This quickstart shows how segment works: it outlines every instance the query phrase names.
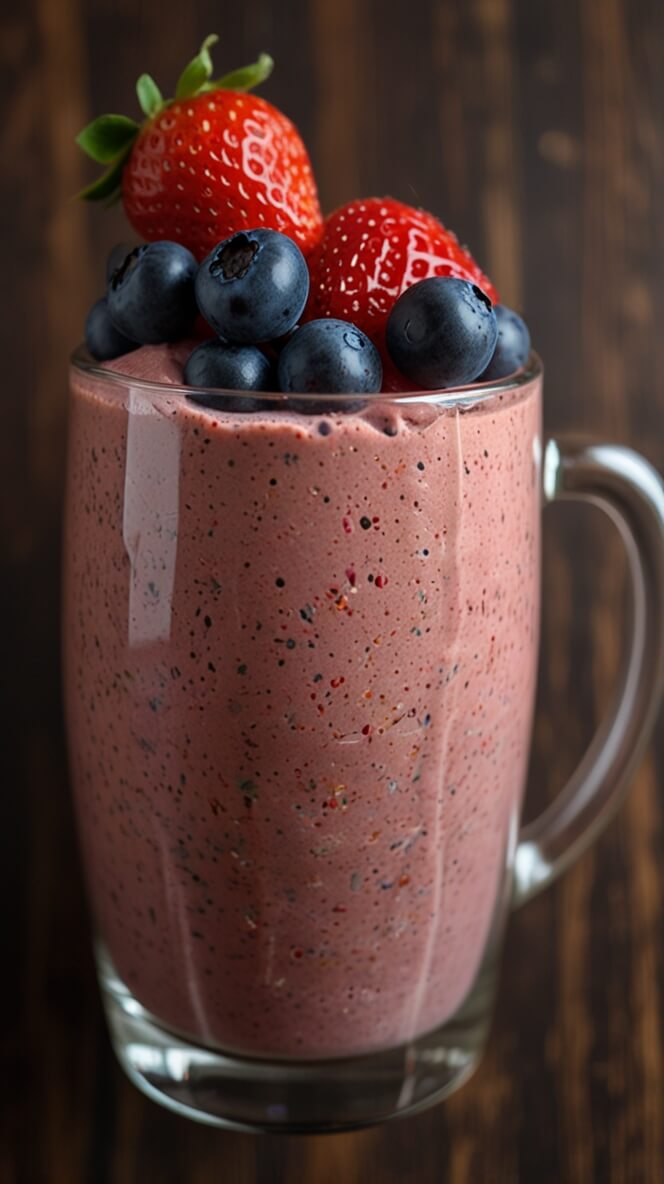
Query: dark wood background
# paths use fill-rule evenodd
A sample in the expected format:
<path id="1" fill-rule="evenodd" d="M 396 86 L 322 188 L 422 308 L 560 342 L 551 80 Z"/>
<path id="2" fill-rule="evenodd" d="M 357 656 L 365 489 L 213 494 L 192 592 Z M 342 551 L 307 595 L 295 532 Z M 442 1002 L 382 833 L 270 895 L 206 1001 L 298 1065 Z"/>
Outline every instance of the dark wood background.
<path id="1" fill-rule="evenodd" d="M 547 426 L 573 427 L 628 441 L 664 468 L 664 8 L 659 0 L 253 0 L 225 6 L 204 0 L 175 5 L 131 0 L 25 0 L 4 8 L 0 45 L 1 111 L 2 355 L 5 359 L 0 431 L 1 703 L 3 776 L 0 825 L 3 977 L 0 1184 L 290 1183 L 297 1184 L 660 1184 L 664 1179 L 664 934 L 662 908 L 664 736 L 645 762 L 619 819 L 563 881 L 512 919 L 490 1048 L 475 1079 L 441 1108 L 385 1128 L 345 1136 L 259 1139 L 214 1131 L 175 1118 L 141 1097 L 119 1072 L 109 1048 L 97 996 L 66 776 L 59 698 L 58 561 L 67 350 L 79 340 L 85 308 L 100 288 L 105 251 L 124 232 L 121 215 L 86 210 L 70 200 L 88 174 L 72 137 L 94 112 L 133 109 L 132 82 L 147 68 L 167 87 L 206 32 L 218 29 L 218 65 L 233 66 L 269 48 L 278 66 L 264 93 L 298 121 L 312 152 L 326 208 L 361 194 L 388 192 L 434 209 L 469 242 L 509 302 L 524 307 L 547 368 Z M 622 642 L 623 564 L 615 538 L 593 512 L 547 511 L 542 679 L 529 802 L 531 812 L 559 787 L 581 752 L 607 699 Z"/>

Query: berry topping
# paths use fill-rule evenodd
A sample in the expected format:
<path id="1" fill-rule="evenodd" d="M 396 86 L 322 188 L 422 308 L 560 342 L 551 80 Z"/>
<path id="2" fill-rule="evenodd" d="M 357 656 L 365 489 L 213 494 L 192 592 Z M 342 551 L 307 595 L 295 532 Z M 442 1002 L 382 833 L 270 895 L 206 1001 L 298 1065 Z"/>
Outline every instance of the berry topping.
<path id="1" fill-rule="evenodd" d="M 129 254 L 134 250 L 137 244 L 133 243 L 122 242 L 115 245 L 109 253 L 106 265 L 106 283 L 109 284 L 113 278 L 114 272 L 120 268 Z"/>
<path id="2" fill-rule="evenodd" d="M 433 277 L 415 284 L 400 296 L 389 315 L 386 337 L 389 352 L 398 368 L 413 381 L 428 389 L 435 389 L 472 383 L 485 368 L 494 351 L 498 334 L 496 316 L 489 298 L 476 284 L 460 279 Z"/>
<path id="3" fill-rule="evenodd" d="M 115 326 L 109 314 L 107 301 L 106 297 L 102 297 L 91 307 L 85 322 L 85 341 L 87 349 L 93 358 L 98 361 L 108 361 L 137 349 L 137 342 L 131 340 L 121 333 Z"/>
<path id="4" fill-rule="evenodd" d="M 286 335 L 298 321 L 305 306 L 309 289 L 309 274 L 306 262 L 298 246 L 289 238 L 273 230 L 259 229 L 238 233 L 216 246 L 200 266 L 195 281 L 196 298 L 202 315 L 222 338 L 237 342 L 266 342 Z"/>
<path id="5" fill-rule="evenodd" d="M 386 322 L 395 301 L 406 288 L 430 276 L 449 276 L 469 280 L 483 289 L 493 301 L 498 294 L 465 248 L 461 247 L 455 235 L 430 214 L 389 198 L 370 198 L 349 203 L 326 218 L 323 239 L 310 258 L 311 290 L 307 313 L 310 318 L 326 316 L 350 320 L 371 337 L 382 351 Z M 389 384 L 398 388 L 398 381 Z"/>
<path id="6" fill-rule="evenodd" d="M 175 341 L 190 334 L 196 313 L 194 280 L 197 268 L 193 254 L 178 243 L 163 241 L 141 245 L 129 253 L 122 264 L 114 272 L 108 289 L 108 308 L 112 321 L 120 332 L 142 344 L 153 344 Z"/>
<path id="7" fill-rule="evenodd" d="M 226 393 L 217 393 L 195 394 L 187 394 L 187 399 L 191 402 L 210 409 L 227 412 L 248 413 L 275 410 L 275 406 L 272 401 L 253 397 L 249 395 L 233 395 Z"/>
<path id="8" fill-rule="evenodd" d="M 276 381 L 271 363 L 256 346 L 228 344 L 215 340 L 209 340 L 198 346 L 189 357 L 184 368 L 184 383 L 191 386 L 220 388 L 224 390 L 263 391 L 274 390 Z"/>
<path id="9" fill-rule="evenodd" d="M 142 125 L 121 115 L 100 116 L 77 136 L 80 147 L 96 161 L 109 166 L 106 172 L 80 195 L 88 200 L 122 199 L 126 215 L 137 232 L 146 240 L 170 239 L 184 244 L 201 260 L 216 244 L 240 230 L 262 225 L 288 234 L 308 253 L 322 234 L 322 219 L 309 157 L 296 127 L 278 109 L 248 91 L 268 77 L 274 64 L 268 55 L 262 55 L 256 63 L 215 80 L 209 50 L 218 38 L 211 34 L 180 77 L 174 100 L 165 100 L 149 75 L 142 75 L 137 84 L 139 102 L 146 118 Z"/>
<path id="10" fill-rule="evenodd" d="M 108 295 L 92 307 L 85 324 L 88 349 L 98 361 L 113 359 L 141 345 L 182 342 L 183 357 L 198 343 L 185 366 L 185 383 L 207 390 L 189 398 L 217 407 L 254 410 L 275 405 L 250 393 L 280 390 L 285 396 L 276 406 L 316 414 L 364 407 L 366 394 L 437 389 L 505 377 L 524 364 L 531 348 L 527 327 L 517 314 L 499 304 L 495 288 L 457 237 L 431 214 L 388 197 L 354 200 L 322 221 L 311 164 L 297 130 L 280 111 L 248 92 L 271 74 L 272 59 L 263 53 L 256 63 L 214 80 L 210 50 L 218 38 L 211 34 L 180 76 L 173 99 L 164 99 L 151 76 L 140 76 L 136 93 L 145 118 L 142 124 L 119 114 L 94 119 L 76 138 L 81 148 L 108 170 L 80 196 L 90 200 L 122 198 L 130 223 L 148 242 L 132 249 L 120 243 L 107 259 Z M 299 401 L 297 394 L 321 396 Z"/>
<path id="11" fill-rule="evenodd" d="M 381 391 L 382 367 L 379 353 L 367 336 L 352 323 L 334 319 L 322 319 L 309 322 L 300 328 L 281 352 L 278 363 L 278 374 L 280 390 L 291 393 L 371 393 Z"/>
<path id="12" fill-rule="evenodd" d="M 298 323 L 286 334 L 270 341 L 267 345 L 270 354 L 277 358 L 279 355 L 295 334 L 300 329 L 300 324 Z"/>
<path id="13" fill-rule="evenodd" d="M 481 381 L 488 381 L 506 377 L 522 367 L 527 361 L 530 354 L 531 345 L 530 334 L 525 322 L 517 313 L 503 305 L 497 305 L 494 310 L 496 315 L 498 334 L 495 350 L 488 366 L 481 376 Z"/>

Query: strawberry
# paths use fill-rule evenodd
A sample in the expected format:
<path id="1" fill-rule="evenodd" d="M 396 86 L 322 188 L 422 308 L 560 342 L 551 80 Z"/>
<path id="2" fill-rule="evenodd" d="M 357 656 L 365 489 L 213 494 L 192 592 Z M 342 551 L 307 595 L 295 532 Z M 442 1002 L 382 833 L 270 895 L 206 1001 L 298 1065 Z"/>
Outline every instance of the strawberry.
<path id="1" fill-rule="evenodd" d="M 384 340 L 387 318 L 398 296 L 413 283 L 433 275 L 451 276 L 468 279 L 480 286 L 495 303 L 499 299 L 496 290 L 452 232 L 431 214 L 389 198 L 369 198 L 349 203 L 327 217 L 322 238 L 310 257 L 311 287 L 306 315 L 308 319 L 326 316 L 351 321 L 372 338 L 380 350 L 384 361 L 384 390 L 405 390 L 413 388 L 399 373 L 389 357 Z"/>
<path id="2" fill-rule="evenodd" d="M 181 75 L 174 100 L 165 101 L 152 78 L 143 74 L 136 85 L 139 101 L 146 118 L 142 125 L 120 115 L 100 116 L 80 133 L 76 142 L 96 161 L 109 165 L 108 171 L 80 195 L 88 200 L 115 199 L 121 196 L 127 217 L 137 232 L 147 240 L 169 239 L 184 244 L 201 260 L 218 242 L 241 229 L 253 229 L 263 226 L 283 232 L 293 238 L 306 254 L 322 235 L 322 217 L 308 153 L 294 125 L 278 109 L 247 91 L 270 75 L 273 60 L 263 54 L 256 63 L 211 82 L 212 66 L 209 50 L 218 38 L 211 34 Z"/>

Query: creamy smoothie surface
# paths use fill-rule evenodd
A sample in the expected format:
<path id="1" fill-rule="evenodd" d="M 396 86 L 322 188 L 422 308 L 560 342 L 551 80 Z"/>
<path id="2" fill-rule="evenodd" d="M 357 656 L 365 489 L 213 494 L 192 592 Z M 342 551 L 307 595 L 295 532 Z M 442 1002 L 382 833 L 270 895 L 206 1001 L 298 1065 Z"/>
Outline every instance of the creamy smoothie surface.
<path id="1" fill-rule="evenodd" d="M 362 1053 L 401 1043 L 441 1024 L 464 1002 L 477 974 L 504 879 L 528 758 L 538 635 L 540 383 L 466 407 L 376 401 L 364 410 L 307 416 L 284 410 L 239 414 L 198 407 L 183 396 L 73 371 L 65 579 L 66 684 L 75 791 L 98 932 L 118 974 L 136 998 L 163 1022 L 200 1042 L 254 1055 L 306 1058 Z M 107 368 L 170 384 L 181 381 L 183 349 L 145 346 Z"/>

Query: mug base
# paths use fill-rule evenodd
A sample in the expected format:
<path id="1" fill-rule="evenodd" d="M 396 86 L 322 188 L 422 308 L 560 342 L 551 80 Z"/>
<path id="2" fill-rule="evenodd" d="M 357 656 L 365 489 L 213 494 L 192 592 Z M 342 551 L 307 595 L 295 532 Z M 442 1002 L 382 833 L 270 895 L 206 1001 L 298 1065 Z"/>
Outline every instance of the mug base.
<path id="1" fill-rule="evenodd" d="M 115 971 L 103 946 L 97 953 L 99 979 L 114 1051 L 130 1080 L 149 1098 L 182 1116 L 216 1127 L 254 1133 L 334 1133 L 356 1129 L 416 1113 L 441 1101 L 467 1081 L 479 1062 L 486 1041 L 493 994 L 493 976 L 485 965 L 463 1007 L 440 1027 L 404 1045 L 368 1055 L 300 1062 L 251 1058 L 204 1047 L 166 1028 L 137 1001 Z"/>

